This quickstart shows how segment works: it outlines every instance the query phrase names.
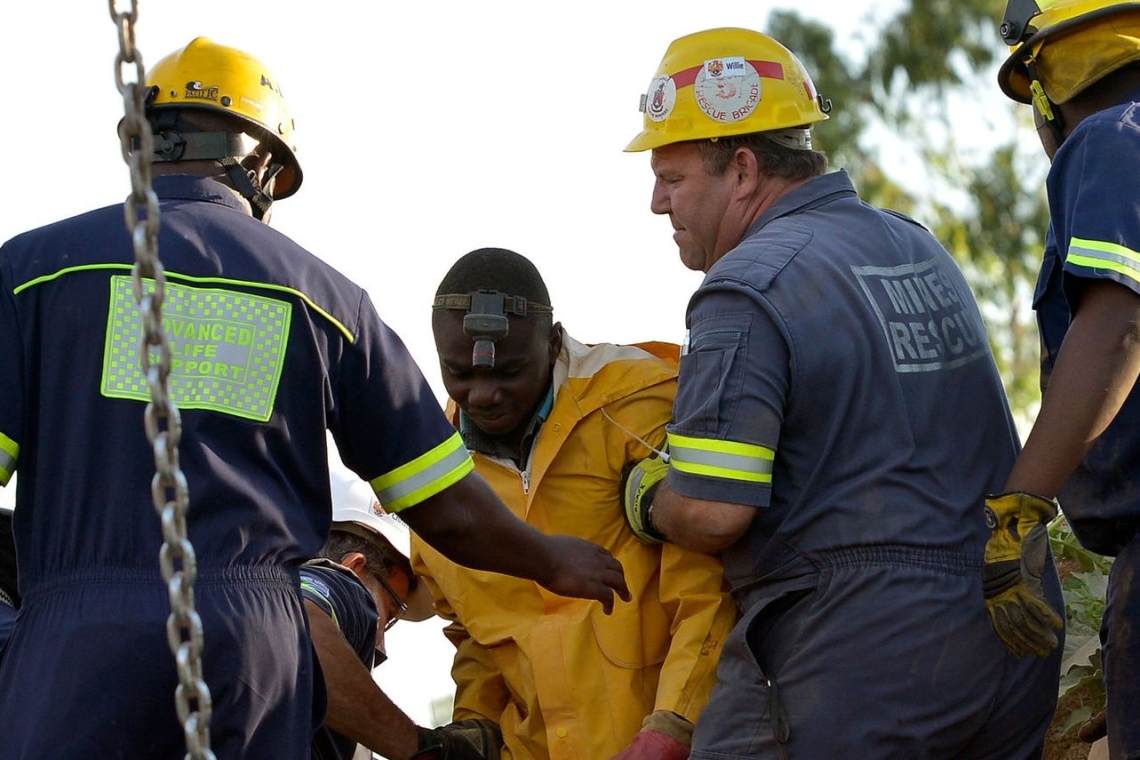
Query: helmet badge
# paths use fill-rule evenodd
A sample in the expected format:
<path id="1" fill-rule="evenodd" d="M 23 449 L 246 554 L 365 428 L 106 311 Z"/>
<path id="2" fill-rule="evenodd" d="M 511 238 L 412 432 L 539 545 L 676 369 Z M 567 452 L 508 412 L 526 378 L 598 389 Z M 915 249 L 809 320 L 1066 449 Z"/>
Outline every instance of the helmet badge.
<path id="1" fill-rule="evenodd" d="M 753 64 L 742 57 L 707 60 L 695 78 L 694 93 L 699 109 L 708 117 L 722 123 L 733 123 L 743 121 L 753 112 L 762 95 L 761 78 Z"/>
<path id="2" fill-rule="evenodd" d="M 677 91 L 675 83 L 671 76 L 663 75 L 655 79 L 651 84 L 649 90 L 649 96 L 643 109 L 649 119 L 655 122 L 661 122 L 668 118 L 674 109 Z"/>
<path id="3" fill-rule="evenodd" d="M 219 87 L 215 86 L 204 86 L 200 80 L 186 82 L 184 96 L 188 100 L 200 100 L 217 101 L 219 96 Z"/>

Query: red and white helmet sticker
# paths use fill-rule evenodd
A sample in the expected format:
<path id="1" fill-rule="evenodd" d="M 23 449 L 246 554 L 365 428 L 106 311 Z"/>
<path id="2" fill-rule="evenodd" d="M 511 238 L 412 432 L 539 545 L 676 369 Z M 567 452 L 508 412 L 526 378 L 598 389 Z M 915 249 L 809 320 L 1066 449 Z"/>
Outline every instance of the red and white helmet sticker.
<path id="1" fill-rule="evenodd" d="M 654 122 L 661 122 L 668 118 L 675 106 L 677 92 L 675 83 L 669 75 L 662 75 L 652 81 L 647 92 L 644 110 L 648 119 Z"/>
<path id="2" fill-rule="evenodd" d="M 698 107 L 709 117 L 721 123 L 734 123 L 742 121 L 751 115 L 762 96 L 761 77 L 751 62 L 742 57 L 729 57 L 707 60 L 697 74 L 694 84 L 694 94 Z"/>

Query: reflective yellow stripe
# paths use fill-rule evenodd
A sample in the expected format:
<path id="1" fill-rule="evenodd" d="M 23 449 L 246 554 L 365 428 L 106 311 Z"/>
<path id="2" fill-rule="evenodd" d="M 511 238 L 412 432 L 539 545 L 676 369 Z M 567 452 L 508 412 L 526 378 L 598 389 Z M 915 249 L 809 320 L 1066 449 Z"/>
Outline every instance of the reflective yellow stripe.
<path id="1" fill-rule="evenodd" d="M 457 431 L 444 442 L 412 461 L 369 482 L 384 508 L 387 512 L 398 512 L 419 503 L 453 485 L 474 469 L 474 464 Z"/>
<path id="2" fill-rule="evenodd" d="M 331 323 L 350 343 L 356 343 L 356 337 L 347 327 L 318 305 L 308 296 L 302 292 L 289 287 L 254 281 L 248 281 L 217 277 L 201 277 L 186 275 L 167 270 L 165 274 L 168 279 L 203 284 L 233 285 L 280 292 L 295 296 L 304 302 L 315 312 Z M 132 265 L 107 263 L 63 268 L 53 273 L 35 278 L 16 287 L 12 293 L 17 294 L 24 290 L 75 272 L 98 270 L 132 270 Z"/>
<path id="3" fill-rule="evenodd" d="M 1122 245 L 1100 241 L 1087 240 L 1074 237 L 1070 241 L 1066 262 L 1075 265 L 1098 269 L 1105 269 L 1119 273 L 1135 281 L 1140 282 L 1140 254 Z"/>
<path id="4" fill-rule="evenodd" d="M 7 485 L 11 478 L 16 466 L 19 450 L 19 446 L 15 441 L 0 432 L 0 485 Z"/>
<path id="5" fill-rule="evenodd" d="M 775 450 L 762 446 L 715 439 L 696 438 L 670 433 L 668 437 L 670 460 L 670 465 L 681 472 L 732 480 L 770 484 Z"/>

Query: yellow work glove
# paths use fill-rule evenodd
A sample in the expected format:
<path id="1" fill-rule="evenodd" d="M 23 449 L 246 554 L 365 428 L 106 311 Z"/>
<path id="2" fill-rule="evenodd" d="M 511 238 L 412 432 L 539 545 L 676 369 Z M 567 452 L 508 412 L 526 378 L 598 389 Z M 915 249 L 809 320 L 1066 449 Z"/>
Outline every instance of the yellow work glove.
<path id="1" fill-rule="evenodd" d="M 985 501 L 985 519 L 993 534 L 985 546 L 983 574 L 985 601 L 994 630 L 1013 654 L 1019 657 L 1032 653 L 1040 657 L 1046 657 L 1059 643 L 1054 631 L 1063 628 L 1063 621 L 1045 597 L 1042 580 L 1048 555 L 1049 539 L 1046 523 L 1056 517 L 1057 509 L 1054 502 L 1026 492 L 1010 492 L 987 497 Z"/>
<path id="2" fill-rule="evenodd" d="M 626 518 L 632 530 L 642 542 L 648 544 L 665 542 L 665 537 L 653 526 L 651 511 L 652 502 L 660 482 L 666 478 L 669 468 L 668 461 L 656 454 L 639 462 L 629 470 L 625 478 L 623 501 Z"/>

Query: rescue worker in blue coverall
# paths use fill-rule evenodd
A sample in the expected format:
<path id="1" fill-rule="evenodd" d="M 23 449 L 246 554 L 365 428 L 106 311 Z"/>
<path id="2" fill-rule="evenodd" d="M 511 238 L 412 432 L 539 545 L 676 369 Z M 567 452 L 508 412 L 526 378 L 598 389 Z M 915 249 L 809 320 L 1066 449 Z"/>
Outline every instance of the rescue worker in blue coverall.
<path id="1" fill-rule="evenodd" d="M 170 392 L 181 413 L 180 465 L 189 485 L 188 537 L 198 558 L 194 601 L 204 629 L 203 675 L 212 697 L 211 744 L 217 758 L 306 758 L 324 694 L 313 673 L 311 641 L 299 590 L 298 567 L 323 545 L 330 523 L 326 430 L 331 431 L 344 464 L 369 482 L 383 503 L 456 561 L 535 579 L 556 593 L 594 598 L 611 609 L 614 591 L 628 599 L 620 564 L 602 548 L 576 538 L 544 535 L 511 516 L 482 480 L 424 378 L 398 337 L 379 319 L 366 292 L 265 223 L 272 199 L 292 196 L 303 178 L 295 155 L 293 125 L 275 78 L 256 58 L 200 37 L 159 62 L 149 74 L 148 114 L 155 132 L 154 189 L 162 205 L 157 245 L 167 274 L 164 324 L 171 350 Z M 5 757 L 181 758 L 186 750 L 174 703 L 177 672 L 165 631 L 171 603 L 157 567 L 162 533 L 150 496 L 155 457 L 142 425 L 149 391 L 137 357 L 141 334 L 130 280 L 134 248 L 119 204 L 18 235 L 0 248 L 0 483 L 19 473 L 14 526 L 23 606 L 0 668 L 0 727 Z M 404 758 L 421 748 L 414 726 L 398 736 Z"/>
<path id="2" fill-rule="evenodd" d="M 1100 631 L 1110 757 L 1140 759 L 1140 557 L 1140 436 L 1136 425 L 1140 402 L 1140 218 L 1140 3 L 1103 0 L 1060 0 L 1051 3 L 1017 0 L 1009 2 L 1000 32 L 1012 51 L 998 74 L 1002 91 L 1015 101 L 1033 104 L 1038 135 L 1051 164 L 1046 182 L 1050 221 L 1034 302 L 1042 345 L 1040 412 L 1004 488 L 1005 496 L 986 502 L 1000 534 L 1014 524 L 1027 543 L 1045 540 L 1040 527 L 1055 514 L 1055 497 L 1082 546 L 1113 559 Z M 994 568 L 1011 567 L 1017 584 L 994 604 L 995 624 L 1014 651 L 1046 652 L 1058 645 L 1051 633 L 1058 621 L 1048 616 L 1036 585 L 1034 564 L 1011 551 L 994 554 Z"/>
<path id="3" fill-rule="evenodd" d="M 19 605 L 19 597 L 17 580 L 15 548 L 12 533 L 12 509 L 0 508 L 0 655 L 2 655 L 4 648 L 14 629 Z"/>
<path id="4" fill-rule="evenodd" d="M 358 741 L 384 757 L 396 752 L 388 726 L 396 719 L 412 723 L 373 681 L 371 671 L 387 659 L 384 636 L 398 620 L 422 621 L 434 615 L 432 599 L 425 585 L 416 581 L 410 563 L 410 534 L 404 522 L 383 510 L 367 482 L 339 471 L 331 477 L 332 527 L 318 558 L 305 563 L 299 570 L 301 591 L 311 627 L 314 647 L 327 689 L 329 705 L 325 722 L 313 738 L 313 760 L 347 760 L 355 755 Z"/>
<path id="5" fill-rule="evenodd" d="M 1057 699 L 1059 651 L 1043 659 L 1014 657 L 995 635 L 983 605 L 983 549 L 990 534 L 977 512 L 983 496 L 1002 486 L 1019 449 L 1018 439 L 977 305 L 962 273 L 942 246 L 914 220 L 861 203 L 845 171 L 827 172 L 826 155 L 812 149 L 811 126 L 827 118 L 831 103 L 818 95 L 806 70 L 792 53 L 765 34 L 732 28 L 702 31 L 672 42 L 643 100 L 644 128 L 625 149 L 652 152 L 652 212 L 669 216 L 683 264 L 707 274 L 687 307 L 688 342 L 668 436 L 668 462 L 644 462 L 628 480 L 625 508 L 635 530 L 722 556 L 742 614 L 721 655 L 717 687 L 693 734 L 693 760 L 740 758 L 959 758 L 999 760 L 1039 757 Z M 1061 610 L 1060 584 L 1050 562 L 1042 581 L 1051 604 Z"/>
<path id="6" fill-rule="evenodd" d="M 401 757 L 390 727 L 395 723 L 414 728 L 413 721 L 395 706 L 372 678 L 371 671 L 387 660 L 384 636 L 399 620 L 422 621 L 434 616 L 432 597 L 426 585 L 415 578 L 410 561 L 410 533 L 405 523 L 385 511 L 366 482 L 338 471 L 332 478 L 333 525 L 318 558 L 305 563 L 300 569 L 301 590 L 311 625 L 315 649 L 328 691 L 327 718 L 313 738 L 313 760 L 347 760 L 356 756 L 372 758 L 369 749 L 385 757 Z M 436 729 L 415 729 L 424 734 L 447 734 L 451 752 L 426 756 L 462 760 L 474 753 L 483 758 L 488 743 L 496 747 L 502 742 L 497 729 L 456 722 Z"/>

